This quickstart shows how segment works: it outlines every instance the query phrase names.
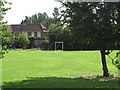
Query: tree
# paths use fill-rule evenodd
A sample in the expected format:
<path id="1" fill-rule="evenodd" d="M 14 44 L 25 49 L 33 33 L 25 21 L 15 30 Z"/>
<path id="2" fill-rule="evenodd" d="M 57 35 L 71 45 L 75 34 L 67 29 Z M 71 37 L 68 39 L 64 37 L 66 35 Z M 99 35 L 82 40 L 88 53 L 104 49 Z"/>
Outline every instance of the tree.
<path id="1" fill-rule="evenodd" d="M 59 8 L 55 7 L 53 11 L 54 20 L 54 24 L 60 23 L 60 15 Z"/>
<path id="2" fill-rule="evenodd" d="M 110 57 L 112 60 L 112 62 L 115 66 L 116 67 L 120 70 L 120 52 L 119 50 L 116 54 L 115 58 L 113 59 Z"/>
<path id="3" fill-rule="evenodd" d="M 49 40 L 50 44 L 51 44 L 58 41 L 63 41 L 64 43 L 64 50 L 70 50 L 70 47 L 72 50 L 72 42 L 73 40 L 72 39 L 71 30 L 67 28 L 64 28 L 62 24 L 61 23 L 57 23 L 55 24 L 51 24 L 51 26 L 49 28 Z"/>
<path id="4" fill-rule="evenodd" d="M 34 48 L 35 46 L 35 37 L 29 36 L 28 38 L 30 41 L 30 43 L 29 43 L 27 48 Z"/>
<path id="5" fill-rule="evenodd" d="M 58 23 L 59 22 L 59 18 L 58 20 L 59 13 L 58 8 L 54 8 L 53 13 L 53 17 L 49 17 L 46 12 L 42 13 L 38 13 L 34 14 L 31 16 L 30 17 L 26 16 L 25 15 L 25 20 L 22 20 L 21 24 L 42 24 L 48 28 L 50 28 L 48 27 L 52 24 Z"/>
<path id="6" fill-rule="evenodd" d="M 61 11 L 61 15 L 63 19 L 64 20 L 62 20 L 65 25 L 66 23 L 68 27 L 71 28 L 72 32 L 75 33 L 77 39 L 75 40 L 80 43 L 82 43 L 81 42 L 86 44 L 91 45 L 97 46 L 97 50 L 98 48 L 100 50 L 102 63 L 103 69 L 103 75 L 104 77 L 108 77 L 109 75 L 106 60 L 106 55 L 108 55 L 110 51 L 110 50 L 115 49 L 111 47 L 116 45 L 118 45 L 118 37 L 120 33 L 119 32 L 119 28 L 116 28 L 117 25 L 120 25 L 119 16 L 120 16 L 119 3 L 84 3 L 72 2 L 74 3 L 69 2 L 67 3 L 62 3 L 63 6 L 67 8 L 66 9 Z"/>
<path id="7" fill-rule="evenodd" d="M 3 48 L 7 48 L 7 49 L 11 48 L 13 43 L 14 43 L 14 39 L 15 39 L 12 34 L 12 33 L 6 30 L 2 31 L 2 44 Z"/>
<path id="8" fill-rule="evenodd" d="M 17 44 L 18 42 L 21 48 L 22 46 L 22 49 L 25 49 L 30 42 L 30 41 L 26 35 L 22 32 L 23 33 L 20 33 L 16 39 L 17 39 Z"/>
<path id="9" fill-rule="evenodd" d="M 31 16 L 30 17 L 26 16 L 25 15 L 25 20 L 22 20 L 21 24 L 42 24 L 48 28 L 52 21 L 54 21 L 53 18 L 49 17 L 46 12 L 42 13 L 38 13 Z"/>
<path id="10" fill-rule="evenodd" d="M 1 41 L 4 37 L 5 40 L 6 34 L 5 36 L 1 34 L 6 31 L 7 31 L 7 26 L 4 25 L 8 22 L 7 21 L 3 21 L 4 15 L 6 14 L 6 10 L 7 11 L 11 8 L 9 7 L 5 7 L 6 4 L 12 5 L 10 4 L 13 4 L 4 0 L 0 0 L 0 54 L 0 58 L 3 57 L 3 56 L 6 52 L 7 51 L 7 47 L 6 44 L 2 45 L 2 41 Z M 2 49 L 1 50 L 1 48 L 2 48 Z M 2 55 L 2 56 L 1 57 L 1 55 Z"/>

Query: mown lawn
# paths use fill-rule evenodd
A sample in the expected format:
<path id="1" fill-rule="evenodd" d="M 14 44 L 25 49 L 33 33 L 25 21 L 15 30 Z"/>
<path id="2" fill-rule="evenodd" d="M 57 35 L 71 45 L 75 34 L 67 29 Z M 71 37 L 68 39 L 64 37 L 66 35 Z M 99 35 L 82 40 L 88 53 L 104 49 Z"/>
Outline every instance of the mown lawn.
<path id="1" fill-rule="evenodd" d="M 89 79 L 85 77 L 94 76 L 98 76 L 96 75 L 102 76 L 102 68 L 101 59 L 99 51 L 8 51 L 10 52 L 6 54 L 5 57 L 2 62 L 2 82 L 4 89 L 5 87 L 14 88 L 117 88 L 118 86 L 118 80 L 106 79 Z M 116 76 L 118 76 L 118 72 L 117 68 L 113 65 L 112 64 L 110 59 L 107 59 L 107 62 L 110 74 Z M 111 56 L 113 57 L 114 56 L 116 51 L 114 51 Z"/>

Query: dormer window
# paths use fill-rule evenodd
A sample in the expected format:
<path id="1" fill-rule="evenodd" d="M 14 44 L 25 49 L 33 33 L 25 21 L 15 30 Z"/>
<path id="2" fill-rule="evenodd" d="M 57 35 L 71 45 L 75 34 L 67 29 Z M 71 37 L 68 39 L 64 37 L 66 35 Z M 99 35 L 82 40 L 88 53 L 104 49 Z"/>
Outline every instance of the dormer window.
<path id="1" fill-rule="evenodd" d="M 44 30 L 47 30 L 45 27 Z"/>

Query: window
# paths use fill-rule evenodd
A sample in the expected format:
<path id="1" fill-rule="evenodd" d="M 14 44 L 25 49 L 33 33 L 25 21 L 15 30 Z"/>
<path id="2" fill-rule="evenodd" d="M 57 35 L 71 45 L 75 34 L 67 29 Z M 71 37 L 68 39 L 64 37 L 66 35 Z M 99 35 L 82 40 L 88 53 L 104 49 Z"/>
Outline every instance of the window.
<path id="1" fill-rule="evenodd" d="M 34 37 L 34 32 L 32 32 L 32 37 Z"/>
<path id="2" fill-rule="evenodd" d="M 13 34 L 14 38 L 16 35 L 16 33 L 14 31 Z"/>
<path id="3" fill-rule="evenodd" d="M 41 37 L 41 32 L 38 32 L 37 35 L 39 37 Z"/>
<path id="4" fill-rule="evenodd" d="M 28 32 L 25 32 L 25 35 L 28 36 Z"/>
<path id="5" fill-rule="evenodd" d="M 14 37 L 18 36 L 19 33 L 17 32 L 13 32 L 13 35 Z"/>
<path id="6" fill-rule="evenodd" d="M 28 36 L 31 36 L 31 32 L 28 32 Z"/>
<path id="7" fill-rule="evenodd" d="M 34 36 L 37 37 L 37 32 L 34 32 Z"/>

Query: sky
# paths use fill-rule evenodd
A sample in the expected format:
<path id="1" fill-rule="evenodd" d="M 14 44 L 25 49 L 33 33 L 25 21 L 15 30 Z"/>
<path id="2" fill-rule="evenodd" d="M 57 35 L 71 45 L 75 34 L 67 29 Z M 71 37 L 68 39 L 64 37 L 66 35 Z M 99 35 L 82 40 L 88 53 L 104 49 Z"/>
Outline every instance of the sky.
<path id="1" fill-rule="evenodd" d="M 31 16 L 36 13 L 40 13 L 38 12 L 42 13 L 45 12 L 50 16 L 52 16 L 53 11 L 54 7 L 59 7 L 62 5 L 58 2 L 55 2 L 55 0 L 6 0 L 12 3 L 11 7 L 10 5 L 11 9 L 8 11 L 7 12 L 5 16 L 4 15 L 4 20 L 7 20 L 8 22 L 8 24 L 20 24 L 20 23 L 24 18 L 25 20 L 25 16 Z M 6 7 L 8 7 L 7 5 Z"/>

